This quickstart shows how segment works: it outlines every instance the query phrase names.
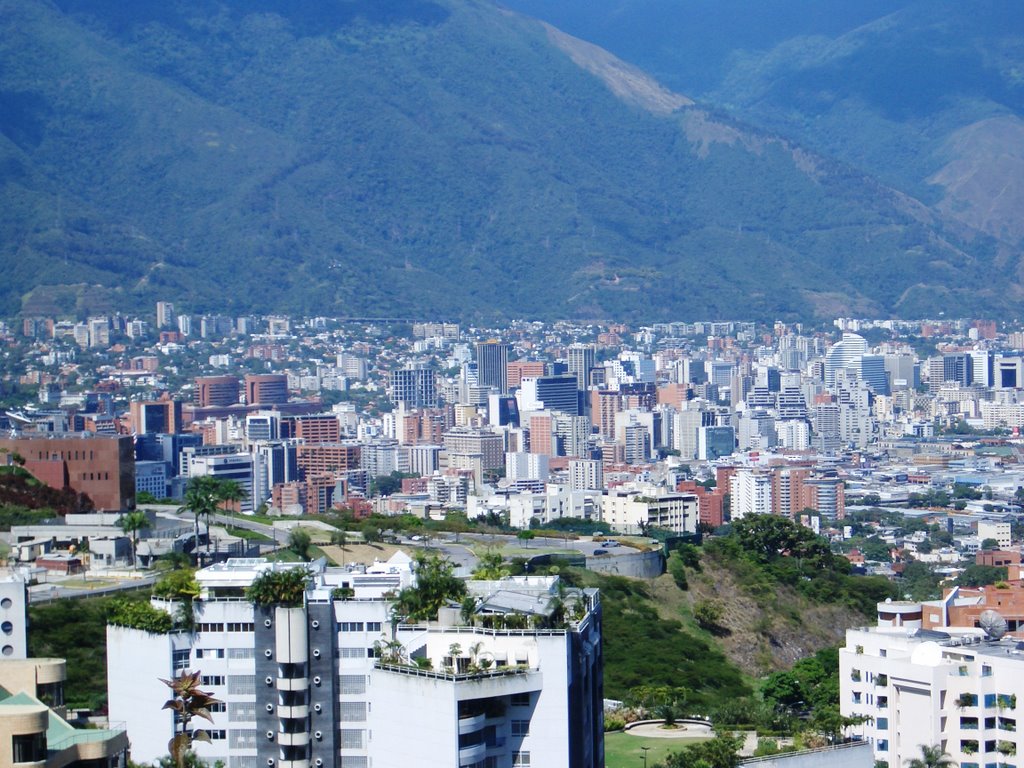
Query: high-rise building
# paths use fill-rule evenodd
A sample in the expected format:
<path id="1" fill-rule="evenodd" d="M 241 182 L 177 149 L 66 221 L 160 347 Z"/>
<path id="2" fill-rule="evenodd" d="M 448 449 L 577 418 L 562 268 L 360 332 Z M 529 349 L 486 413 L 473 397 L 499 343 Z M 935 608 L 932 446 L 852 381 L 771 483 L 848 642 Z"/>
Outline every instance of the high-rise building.
<path id="1" fill-rule="evenodd" d="M 589 459 L 577 459 L 569 462 L 569 488 L 574 491 L 601 490 L 604 486 L 602 461 Z"/>
<path id="2" fill-rule="evenodd" d="M 175 313 L 174 304 L 170 302 L 157 302 L 156 307 L 156 324 L 158 329 L 174 328 L 177 317 Z"/>
<path id="3" fill-rule="evenodd" d="M 581 411 L 576 378 L 572 375 L 561 375 L 559 376 L 527 377 L 522 379 L 518 395 L 520 411 L 524 413 L 534 411 L 546 410 L 574 416 L 581 416 Z"/>
<path id="4" fill-rule="evenodd" d="M 245 386 L 246 404 L 250 406 L 257 405 L 267 405 L 284 404 L 288 402 L 288 378 L 286 374 L 250 374 L 245 376 Z"/>
<path id="5" fill-rule="evenodd" d="M 921 746 L 937 745 L 954 766 L 1014 765 L 1013 755 L 1024 753 L 1024 741 L 1018 729 L 1018 697 L 1024 686 L 1024 663 L 1017 638 L 987 636 L 983 629 L 945 627 L 939 631 L 921 628 L 921 603 L 889 602 L 878 604 L 878 627 L 846 630 L 846 646 L 839 651 L 840 712 L 844 716 L 861 718 L 860 723 L 847 729 L 848 733 L 873 745 L 875 765 L 902 766 L 921 756 Z M 949 600 L 949 608 L 961 601 Z"/>
<path id="6" fill-rule="evenodd" d="M 260 559 L 232 560 L 198 571 L 201 599 L 192 603 L 193 631 L 162 634 L 120 626 L 107 627 L 107 672 L 110 720 L 125 723 L 135 762 L 159 760 L 175 730 L 175 715 L 162 707 L 169 694 L 161 680 L 189 670 L 201 672 L 201 687 L 223 702 L 204 726 L 211 740 L 193 744 L 199 759 L 232 766 L 344 768 L 348 766 L 530 766 L 534 768 L 597 768 L 604 765 L 602 701 L 601 606 L 597 589 L 560 589 L 557 576 L 530 576 L 466 583 L 478 606 L 468 622 L 457 609 L 442 608 L 432 622 L 392 620 L 392 596 L 415 583 L 408 556 L 401 553 L 359 572 L 313 564 L 274 564 Z M 246 586 L 298 566 L 311 571 L 307 591 L 295 605 L 256 605 L 243 597 Z M 554 611 L 557 605 L 567 605 L 565 618 Z"/>
<path id="7" fill-rule="evenodd" d="M 567 350 L 567 356 L 568 372 L 576 377 L 578 389 L 585 390 L 589 387 L 589 375 L 591 370 L 596 367 L 596 350 L 593 344 L 571 344 Z"/>
<path id="8" fill-rule="evenodd" d="M 403 404 L 407 407 L 413 408 L 420 407 L 433 407 L 437 406 L 436 373 L 432 368 L 421 367 L 417 368 L 407 368 L 390 372 L 390 399 L 397 404 Z"/>
<path id="9" fill-rule="evenodd" d="M 136 434 L 152 433 L 175 434 L 181 431 L 182 417 L 182 402 L 175 400 L 159 400 L 157 401 L 131 401 L 129 410 L 131 431 Z"/>
<path id="10" fill-rule="evenodd" d="M 840 370 L 856 370 L 859 374 L 861 358 L 868 352 L 867 341 L 859 334 L 844 332 L 840 341 L 831 347 L 826 354 L 824 369 L 824 384 L 829 387 L 835 385 L 836 372 Z"/>
<path id="11" fill-rule="evenodd" d="M 730 510 L 732 519 L 737 520 L 750 515 L 766 515 L 772 513 L 772 479 L 769 473 L 747 468 L 743 468 L 736 471 L 730 478 Z"/>
<path id="12" fill-rule="evenodd" d="M 225 375 L 223 376 L 210 376 L 196 377 L 193 398 L 194 404 L 198 407 L 221 407 L 234 405 L 239 402 L 240 382 L 235 376 Z"/>
<path id="13" fill-rule="evenodd" d="M 500 392 L 506 391 L 508 375 L 507 371 L 509 351 L 509 345 L 496 340 L 476 343 L 476 355 L 478 384 L 483 387 L 496 389 Z"/>

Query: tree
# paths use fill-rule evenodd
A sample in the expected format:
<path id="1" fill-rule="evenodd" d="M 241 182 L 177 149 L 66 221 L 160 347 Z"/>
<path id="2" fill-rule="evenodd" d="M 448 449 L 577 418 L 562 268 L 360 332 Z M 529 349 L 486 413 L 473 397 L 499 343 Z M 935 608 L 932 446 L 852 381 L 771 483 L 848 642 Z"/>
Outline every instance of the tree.
<path id="1" fill-rule="evenodd" d="M 134 511 L 123 515 L 118 521 L 118 525 L 124 533 L 130 537 L 132 550 L 132 558 L 133 570 L 137 565 L 137 552 L 138 532 L 149 528 L 150 524 L 148 516 L 143 511 Z"/>
<path id="2" fill-rule="evenodd" d="M 694 605 L 693 612 L 694 618 L 701 627 L 710 631 L 721 630 L 720 623 L 724 615 L 724 611 L 720 603 L 710 600 L 701 600 Z"/>
<path id="3" fill-rule="evenodd" d="M 232 512 L 240 511 L 240 503 L 248 498 L 248 494 L 240 484 L 235 481 L 219 479 L 215 495 L 220 503 L 229 505 L 228 509 Z"/>
<path id="4" fill-rule="evenodd" d="M 711 740 L 687 747 L 680 751 L 671 753 L 667 756 L 663 764 L 664 768 L 694 768 L 698 766 L 702 768 L 736 768 L 740 761 L 739 751 L 742 745 L 742 739 L 724 734 L 720 734 Z"/>
<path id="5" fill-rule="evenodd" d="M 199 528 L 199 518 L 205 516 L 208 534 L 207 547 L 207 555 L 210 550 L 209 530 L 211 518 L 224 503 L 237 503 L 247 498 L 247 493 L 234 481 L 207 476 L 190 478 L 185 490 L 184 505 L 177 511 L 182 512 L 191 511 L 195 519 L 195 528 L 196 546 L 198 552 Z"/>
<path id="6" fill-rule="evenodd" d="M 201 673 L 197 672 L 184 672 L 179 676 L 170 680 L 160 680 L 173 691 L 173 697 L 164 704 L 163 709 L 173 709 L 177 714 L 181 730 L 173 736 L 168 745 L 170 754 L 178 768 L 184 768 L 187 753 L 191 750 L 192 744 L 197 741 L 211 742 L 209 734 L 203 729 L 190 730 L 190 722 L 193 717 L 201 717 L 213 723 L 210 707 L 221 702 L 208 693 L 199 689 Z"/>
<path id="7" fill-rule="evenodd" d="M 981 542 L 980 547 L 983 550 L 995 550 L 999 548 L 999 543 L 996 539 L 992 538 L 986 538 Z"/>
<path id="8" fill-rule="evenodd" d="M 451 562 L 436 555 L 428 556 L 418 551 L 415 561 L 416 569 L 416 586 L 404 589 L 400 592 L 393 608 L 395 616 L 403 616 L 412 621 L 427 621 L 436 619 L 438 610 L 452 600 L 461 603 L 467 592 L 465 582 L 454 575 L 454 568 Z"/>
<path id="9" fill-rule="evenodd" d="M 306 588 L 309 582 L 310 574 L 305 567 L 296 567 L 283 570 L 268 570 L 259 575 L 246 590 L 246 597 L 257 605 L 262 607 L 273 606 L 298 607 L 302 606 Z"/>
<path id="10" fill-rule="evenodd" d="M 939 745 L 932 746 L 922 745 L 920 747 L 922 754 L 920 758 L 911 758 L 906 761 L 907 768 L 956 768 L 957 764 Z"/>
<path id="11" fill-rule="evenodd" d="M 290 530 L 288 538 L 288 546 L 303 562 L 308 562 L 310 558 L 311 538 L 309 533 L 302 527 L 296 526 Z"/>
<path id="12" fill-rule="evenodd" d="M 517 532 L 516 536 L 528 549 L 529 541 L 533 539 L 536 535 L 533 531 L 529 530 L 521 530 Z"/>

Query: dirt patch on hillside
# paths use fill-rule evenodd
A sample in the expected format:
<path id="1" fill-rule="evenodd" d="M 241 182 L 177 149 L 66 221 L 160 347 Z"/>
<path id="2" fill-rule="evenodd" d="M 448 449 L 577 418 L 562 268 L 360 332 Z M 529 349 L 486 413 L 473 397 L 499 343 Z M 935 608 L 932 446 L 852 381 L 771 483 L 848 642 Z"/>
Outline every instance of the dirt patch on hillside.
<path id="1" fill-rule="evenodd" d="M 702 573 L 688 571 L 689 590 L 681 591 L 670 576 L 666 574 L 651 582 L 651 592 L 663 618 L 679 620 L 698 631 L 692 619 L 693 606 L 701 600 L 712 600 L 722 607 L 721 630 L 714 640 L 729 659 L 748 674 L 758 676 L 792 666 L 796 661 L 820 650 L 843 642 L 846 628 L 865 624 L 865 618 L 851 609 L 841 606 L 824 606 L 815 604 L 788 588 L 779 589 L 774 597 L 762 598 L 753 596 L 744 591 L 730 571 L 705 562 Z"/>

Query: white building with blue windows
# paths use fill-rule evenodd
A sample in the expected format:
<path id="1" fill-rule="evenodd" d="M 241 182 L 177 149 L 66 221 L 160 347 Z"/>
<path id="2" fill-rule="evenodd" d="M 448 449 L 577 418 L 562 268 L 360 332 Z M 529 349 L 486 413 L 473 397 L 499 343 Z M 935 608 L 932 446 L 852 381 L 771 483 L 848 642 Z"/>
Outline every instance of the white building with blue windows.
<path id="1" fill-rule="evenodd" d="M 126 722 L 133 761 L 152 762 L 166 754 L 175 723 L 171 711 L 161 709 L 170 692 L 160 681 L 187 670 L 201 670 L 204 688 L 223 702 L 213 713 L 214 723 L 196 722 L 211 734 L 212 743 L 196 743 L 197 755 L 211 764 L 221 759 L 228 768 L 348 768 L 407 765 L 473 768 L 508 768 L 512 766 L 592 768 L 603 766 L 601 611 L 597 590 L 565 590 L 555 577 L 514 577 L 497 581 L 469 581 L 472 612 L 456 606 L 441 609 L 437 621 L 391 624 L 393 596 L 416 580 L 410 559 L 401 553 L 360 573 L 315 563 L 302 606 L 261 608 L 244 598 L 244 590 L 264 571 L 302 566 L 255 559 L 229 561 L 197 572 L 202 596 L 193 604 L 194 630 L 157 634 L 124 627 L 108 626 L 108 688 L 111 719 Z"/>
<path id="2" fill-rule="evenodd" d="M 1013 639 L 992 640 L 980 629 L 921 630 L 913 618 L 905 625 L 847 630 L 846 645 L 840 652 L 841 714 L 866 718 L 865 722 L 848 730 L 850 735 L 862 737 L 873 745 L 876 765 L 900 768 L 910 759 L 921 756 L 921 745 L 941 747 L 961 768 L 1013 768 L 1024 764 L 1024 741 L 1018 728 L 1022 716 L 1017 694 L 1024 694 L 1024 645 Z"/>

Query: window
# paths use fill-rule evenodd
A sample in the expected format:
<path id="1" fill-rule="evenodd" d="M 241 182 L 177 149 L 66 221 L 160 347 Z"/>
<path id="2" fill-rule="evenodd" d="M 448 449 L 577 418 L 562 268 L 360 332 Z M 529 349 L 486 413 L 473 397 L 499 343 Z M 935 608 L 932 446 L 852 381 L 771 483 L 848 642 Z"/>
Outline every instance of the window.
<path id="1" fill-rule="evenodd" d="M 200 623 L 196 625 L 198 632 L 202 633 L 223 632 L 225 631 L 225 627 L 224 623 L 217 622 L 219 623 Z"/>
<path id="2" fill-rule="evenodd" d="M 43 683 L 37 685 L 36 694 L 37 698 L 43 703 L 50 707 L 59 707 L 64 705 L 64 687 L 63 682 L 56 682 L 54 683 Z"/>
<path id="3" fill-rule="evenodd" d="M 981 673 L 982 677 L 988 677 L 992 676 L 992 667 L 989 665 L 983 664 Z"/>
<path id="4" fill-rule="evenodd" d="M 246 632 L 250 633 L 254 632 L 254 623 L 238 622 L 231 622 L 226 625 L 228 632 Z"/>
<path id="5" fill-rule="evenodd" d="M 367 654 L 365 648 L 359 647 L 343 647 L 339 649 L 340 654 L 340 658 L 365 658 Z"/>
<path id="6" fill-rule="evenodd" d="M 339 719 L 342 722 L 360 722 L 366 720 L 367 709 L 366 702 L 340 702 Z"/>
<path id="7" fill-rule="evenodd" d="M 14 763 L 44 762 L 47 757 L 47 745 L 45 732 L 12 736 L 12 754 Z"/>
<path id="8" fill-rule="evenodd" d="M 220 648 L 214 649 L 207 648 L 209 649 L 196 649 L 196 659 L 225 658 L 225 650 Z"/>
<path id="9" fill-rule="evenodd" d="M 511 695 L 511 706 L 530 706 L 531 695 L 528 691 L 527 693 L 519 693 Z"/>
<path id="10" fill-rule="evenodd" d="M 365 628 L 364 622 L 339 622 L 339 631 L 344 632 L 363 632 Z"/>
<path id="11" fill-rule="evenodd" d="M 225 677 L 222 675 L 205 675 L 201 677 L 201 684 L 204 686 L 223 686 L 225 683 Z"/>
<path id="12" fill-rule="evenodd" d="M 226 730 L 222 729 L 207 729 L 206 732 L 209 736 L 212 741 L 221 741 L 226 740 L 227 736 Z"/>
<path id="13" fill-rule="evenodd" d="M 186 648 L 187 649 L 173 650 L 172 653 L 172 668 L 174 672 L 180 672 L 189 669 L 190 665 L 190 649 Z"/>
<path id="14" fill-rule="evenodd" d="M 960 726 L 961 730 L 978 730 L 978 718 L 974 717 L 960 717 Z"/>
<path id="15" fill-rule="evenodd" d="M 878 730 L 887 730 L 889 726 L 888 725 L 888 717 L 880 717 L 876 719 L 876 726 Z"/>
<path id="16" fill-rule="evenodd" d="M 888 751 L 888 739 L 879 739 L 876 743 L 876 747 L 878 751 Z"/>
<path id="17" fill-rule="evenodd" d="M 229 660 L 239 660 L 252 659 L 255 657 L 254 648 L 229 648 L 227 652 L 227 656 Z"/>
<path id="18" fill-rule="evenodd" d="M 515 767 L 526 767 L 530 766 L 530 752 L 526 751 L 521 751 L 519 752 L 514 752 L 512 758 L 512 765 Z"/>
<path id="19" fill-rule="evenodd" d="M 366 678 L 362 675 L 340 675 L 339 680 L 340 694 L 363 694 L 366 690 Z"/>
<path id="20" fill-rule="evenodd" d="M 888 701 L 887 696 L 879 696 L 877 699 L 877 705 L 879 709 L 884 709 L 888 707 Z"/>
<path id="21" fill-rule="evenodd" d="M 255 702 L 230 702 L 228 708 L 228 716 L 229 722 L 254 722 L 256 719 L 256 706 Z M 229 684 L 234 678 L 229 677 Z"/>
<path id="22" fill-rule="evenodd" d="M 226 706 L 224 702 L 216 702 L 208 705 L 207 710 L 212 713 L 222 713 L 226 711 Z"/>
<path id="23" fill-rule="evenodd" d="M 342 756 L 340 762 L 341 768 L 368 768 L 368 760 L 366 756 Z"/>
<path id="24" fill-rule="evenodd" d="M 258 758 L 254 756 L 230 756 L 228 763 L 228 768 L 257 768 L 258 764 Z"/>
<path id="25" fill-rule="evenodd" d="M 343 749 L 363 749 L 365 744 L 365 731 L 360 729 L 341 729 L 340 734 L 340 747 Z"/>
<path id="26" fill-rule="evenodd" d="M 256 680 L 255 675 L 232 675 L 228 677 L 228 690 L 229 694 L 238 695 L 253 695 L 256 691 Z"/>
<path id="27" fill-rule="evenodd" d="M 382 622 L 366 622 L 366 630 L 369 632 L 382 632 Z"/>
<path id="28" fill-rule="evenodd" d="M 514 737 L 524 737 L 529 735 L 530 720 L 511 720 L 511 735 Z"/>
<path id="29" fill-rule="evenodd" d="M 984 699 L 984 707 L 992 707 L 996 706 L 997 699 L 996 694 L 985 694 Z"/>

